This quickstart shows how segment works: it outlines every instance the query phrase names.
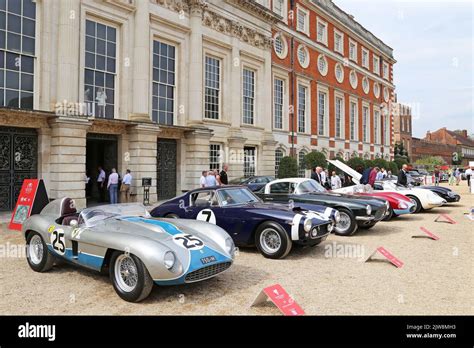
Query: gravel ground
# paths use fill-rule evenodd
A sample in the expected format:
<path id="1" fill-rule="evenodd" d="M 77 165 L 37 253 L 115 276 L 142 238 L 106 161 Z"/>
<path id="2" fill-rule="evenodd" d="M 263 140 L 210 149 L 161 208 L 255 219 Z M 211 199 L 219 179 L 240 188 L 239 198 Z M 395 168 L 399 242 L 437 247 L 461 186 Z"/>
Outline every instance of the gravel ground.
<path id="1" fill-rule="evenodd" d="M 127 303 L 116 295 L 108 278 L 90 271 L 63 264 L 44 274 L 35 273 L 29 268 L 25 259 L 20 257 L 0 257 L 0 314 L 23 315 L 63 315 L 67 314 L 98 315 L 279 315 L 279 311 L 269 303 L 254 307 L 249 307 L 262 288 L 279 282 L 309 315 L 396 315 L 400 314 L 425 315 L 474 315 L 473 287 L 473 239 L 474 223 L 464 216 L 474 204 L 473 196 L 469 195 L 466 182 L 454 188 L 462 197 L 460 202 L 415 215 L 403 216 L 388 222 L 381 222 L 370 230 L 360 230 L 354 237 L 342 237 L 331 235 L 322 245 L 312 248 L 295 248 L 285 260 L 271 260 L 263 258 L 255 249 L 241 249 L 232 268 L 227 272 L 208 281 L 183 286 L 155 287 L 148 299 L 138 304 Z M 406 264 L 399 270 L 378 256 L 371 262 L 362 262 L 377 246 L 383 246 Z M 17 231 L 9 231 L 1 224 L 0 245 L 24 244 Z M 419 227 L 424 227 L 440 237 L 438 241 L 410 238 L 416 234 L 420 234 Z M 439 213 L 446 213 L 459 223 L 455 225 L 434 222 Z"/>

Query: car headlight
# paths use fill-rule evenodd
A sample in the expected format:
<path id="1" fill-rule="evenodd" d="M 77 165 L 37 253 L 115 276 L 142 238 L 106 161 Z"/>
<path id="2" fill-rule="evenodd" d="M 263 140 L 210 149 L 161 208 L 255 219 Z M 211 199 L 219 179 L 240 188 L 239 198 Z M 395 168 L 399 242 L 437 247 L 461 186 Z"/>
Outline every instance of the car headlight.
<path id="1" fill-rule="evenodd" d="M 313 238 L 313 239 L 317 237 L 319 229 L 319 227 L 314 227 L 311 231 L 311 238 Z"/>
<path id="2" fill-rule="evenodd" d="M 305 232 L 309 232 L 311 230 L 313 223 L 312 225 L 312 220 L 309 218 L 305 220 L 304 224 L 304 228 Z"/>
<path id="3" fill-rule="evenodd" d="M 404 202 L 399 202 L 398 207 L 401 209 L 407 209 L 408 207 L 408 205 Z"/>
<path id="4" fill-rule="evenodd" d="M 336 224 L 340 222 L 340 215 L 339 211 L 335 211 L 334 218 L 334 220 Z"/>
<path id="5" fill-rule="evenodd" d="M 367 215 L 371 215 L 372 211 L 372 209 L 370 205 L 367 205 L 366 209 L 366 213 Z"/>
<path id="6" fill-rule="evenodd" d="M 169 270 L 172 269 L 176 261 L 176 257 L 173 251 L 167 251 L 164 256 L 164 263 L 165 267 Z"/>
<path id="7" fill-rule="evenodd" d="M 329 233 L 331 233 L 332 232 L 334 228 L 334 224 L 333 223 L 329 223 L 327 228 Z"/>
<path id="8" fill-rule="evenodd" d="M 455 197 L 455 196 L 454 192 L 450 191 L 448 191 L 447 194 L 449 197 Z"/>
<path id="9" fill-rule="evenodd" d="M 232 239 L 233 238 L 227 237 L 225 241 L 225 247 L 227 252 L 233 257 L 234 257 L 235 247 L 234 243 Z"/>

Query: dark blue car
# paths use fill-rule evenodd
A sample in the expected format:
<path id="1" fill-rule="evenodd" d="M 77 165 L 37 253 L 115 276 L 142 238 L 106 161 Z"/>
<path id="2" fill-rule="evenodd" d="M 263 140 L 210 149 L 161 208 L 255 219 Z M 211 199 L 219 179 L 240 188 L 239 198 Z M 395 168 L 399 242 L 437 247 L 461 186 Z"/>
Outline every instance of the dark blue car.
<path id="1" fill-rule="evenodd" d="M 237 245 L 244 246 L 256 246 L 265 257 L 275 259 L 284 258 L 291 250 L 293 243 L 304 245 L 314 246 L 325 240 L 333 228 L 337 213 L 334 209 L 315 205 L 311 205 L 311 210 L 289 204 L 264 203 L 252 192 L 247 187 L 237 186 L 225 186 L 197 189 L 170 200 L 153 209 L 151 213 L 152 217 L 167 217 L 203 220 L 217 225 L 227 231 Z"/>

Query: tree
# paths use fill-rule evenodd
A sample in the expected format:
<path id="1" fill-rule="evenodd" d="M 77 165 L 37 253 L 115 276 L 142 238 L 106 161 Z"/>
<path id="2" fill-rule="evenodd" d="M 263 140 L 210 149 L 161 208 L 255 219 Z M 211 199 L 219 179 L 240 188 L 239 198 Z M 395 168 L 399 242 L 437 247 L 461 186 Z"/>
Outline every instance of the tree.
<path id="1" fill-rule="evenodd" d="M 364 169 L 365 167 L 365 161 L 360 157 L 352 157 L 347 161 L 347 165 L 353 169 L 357 171 L 361 170 L 360 169 L 360 168 Z"/>
<path id="2" fill-rule="evenodd" d="M 313 151 L 309 153 L 304 157 L 304 158 L 306 169 L 313 169 L 313 168 L 318 166 L 322 167 L 326 167 L 327 166 L 326 157 L 322 152 L 317 151 Z"/>
<path id="3" fill-rule="evenodd" d="M 335 166 L 331 164 L 328 164 L 328 171 L 331 176 L 332 171 L 336 171 L 336 172 L 338 175 L 343 173 L 342 171 Z M 338 154 L 335 158 L 335 160 L 337 160 L 343 163 L 345 163 L 344 159 L 339 155 Z"/>
<path id="4" fill-rule="evenodd" d="M 396 162 L 394 161 L 390 161 L 392 162 L 388 162 L 387 170 L 390 170 L 392 173 L 392 175 L 398 175 L 399 169 L 399 168 Z"/>
<path id="5" fill-rule="evenodd" d="M 364 168 L 368 168 L 372 167 L 373 169 L 374 165 L 373 160 L 367 159 L 365 160 L 364 161 Z"/>
<path id="6" fill-rule="evenodd" d="M 433 171 L 435 166 L 441 166 L 446 164 L 446 161 L 440 156 L 425 156 L 415 161 L 415 165 L 419 166 L 423 166 L 427 171 Z"/>
<path id="7" fill-rule="evenodd" d="M 281 159 L 278 170 L 278 178 L 282 179 L 285 178 L 297 177 L 298 175 L 298 164 L 296 158 L 292 157 L 286 156 Z"/>
<path id="8" fill-rule="evenodd" d="M 382 158 L 377 158 L 372 161 L 374 167 L 385 168 L 387 171 L 389 168 L 389 162 Z"/>

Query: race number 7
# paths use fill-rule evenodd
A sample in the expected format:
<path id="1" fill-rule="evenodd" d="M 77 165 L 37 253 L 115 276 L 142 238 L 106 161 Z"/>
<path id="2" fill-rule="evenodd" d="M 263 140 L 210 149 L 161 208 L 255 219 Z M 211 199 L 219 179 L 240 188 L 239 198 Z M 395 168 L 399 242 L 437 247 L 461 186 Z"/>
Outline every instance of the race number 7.
<path id="1" fill-rule="evenodd" d="M 210 211 L 204 211 L 203 210 L 202 215 L 206 216 L 206 217 L 205 221 L 208 222 L 210 221 L 212 214 L 212 212 Z"/>

